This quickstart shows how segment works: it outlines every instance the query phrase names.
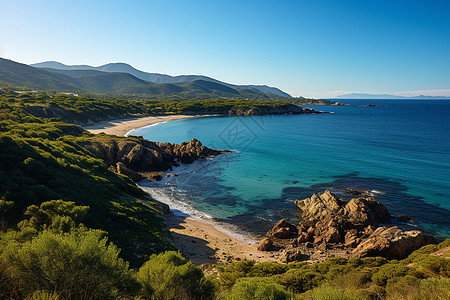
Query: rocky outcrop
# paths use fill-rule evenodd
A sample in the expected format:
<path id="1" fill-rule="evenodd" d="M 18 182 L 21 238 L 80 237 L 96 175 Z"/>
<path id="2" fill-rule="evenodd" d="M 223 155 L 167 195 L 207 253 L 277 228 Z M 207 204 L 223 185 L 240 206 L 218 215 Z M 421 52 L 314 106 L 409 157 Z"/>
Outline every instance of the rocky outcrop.
<path id="1" fill-rule="evenodd" d="M 194 139 L 189 142 L 178 144 L 152 142 L 141 138 L 132 137 L 128 138 L 123 138 L 107 136 L 87 140 L 82 143 L 85 149 L 89 151 L 95 156 L 103 160 L 109 166 L 113 166 L 118 173 L 126 175 L 136 181 L 140 180 L 139 173 L 161 171 L 172 169 L 172 166 L 179 166 L 178 162 L 185 163 L 190 163 L 198 159 L 216 155 L 231 151 L 225 150 L 216 150 L 208 148 L 202 145 L 200 141 Z"/>
<path id="2" fill-rule="evenodd" d="M 271 247 L 260 247 L 264 252 L 272 248 L 284 248 L 284 257 L 286 262 L 295 261 L 299 258 L 304 259 L 306 254 L 320 259 L 331 256 L 358 257 L 379 255 L 391 258 L 404 258 L 411 252 L 426 244 L 435 242 L 431 236 L 417 230 L 404 232 L 397 227 L 390 227 L 386 226 L 377 228 L 380 224 L 390 221 L 390 215 L 386 207 L 371 197 L 364 197 L 356 198 L 346 201 L 341 199 L 327 190 L 322 193 L 313 195 L 309 198 L 294 202 L 300 210 L 301 221 L 297 226 L 289 223 L 287 219 L 280 220 L 265 236 L 272 241 Z"/>
<path id="3" fill-rule="evenodd" d="M 133 180 L 135 181 L 139 181 L 143 179 L 143 176 L 137 172 L 131 170 L 125 166 L 122 162 L 118 162 L 116 165 L 116 169 L 118 174 L 120 174 L 125 175 L 129 177 Z"/>
<path id="4" fill-rule="evenodd" d="M 309 198 L 295 201 L 296 206 L 301 209 L 302 213 L 301 213 L 303 220 L 308 221 L 314 221 L 319 220 L 331 214 L 336 214 L 341 213 L 343 207 L 345 203 L 340 199 L 330 192 L 327 189 L 324 193 L 320 194 L 314 194 Z"/>
<path id="5" fill-rule="evenodd" d="M 191 141 L 180 144 L 166 143 L 155 143 L 157 145 L 167 153 L 168 153 L 180 162 L 183 163 L 191 163 L 199 158 L 204 158 L 216 155 L 227 152 L 228 153 L 232 151 L 226 150 L 217 150 L 208 148 L 202 145 L 202 143 L 196 139 L 192 139 Z"/>
<path id="6" fill-rule="evenodd" d="M 380 256 L 392 259 L 401 259 L 405 257 L 415 250 L 416 250 L 425 245 L 436 242 L 433 237 L 419 230 L 403 231 L 399 228 L 395 226 L 385 226 L 376 229 L 369 237 L 359 244 L 357 248 L 352 252 L 352 256 L 358 257 L 371 256 Z"/>
<path id="7" fill-rule="evenodd" d="M 229 113 L 231 115 L 246 115 L 244 116 L 253 115 L 257 115 L 280 114 L 304 114 L 323 113 L 311 109 L 305 108 L 292 104 L 282 104 L 284 105 L 272 106 L 264 106 L 266 105 L 256 106 L 242 107 L 237 110 L 230 110 Z"/>

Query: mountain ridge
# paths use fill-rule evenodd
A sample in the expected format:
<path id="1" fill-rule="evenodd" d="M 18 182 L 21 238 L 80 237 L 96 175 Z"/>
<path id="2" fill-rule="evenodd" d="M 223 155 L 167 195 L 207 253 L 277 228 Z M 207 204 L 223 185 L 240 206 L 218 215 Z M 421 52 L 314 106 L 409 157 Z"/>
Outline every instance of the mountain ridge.
<path id="1" fill-rule="evenodd" d="M 110 63 L 96 67 L 87 65 L 66 65 L 56 61 L 46 61 L 29 65 L 33 67 L 48 69 L 48 68 L 67 71 L 82 70 L 93 70 L 111 73 L 114 72 L 119 72 L 131 74 L 140 79 L 156 83 L 179 83 L 197 80 L 202 80 L 214 82 L 229 86 L 233 88 L 250 88 L 262 93 L 285 97 L 292 97 L 289 94 L 275 87 L 271 87 L 266 85 L 237 85 L 226 83 L 210 77 L 202 75 L 181 75 L 173 76 L 165 74 L 145 72 L 137 69 L 130 65 L 122 62 L 114 63 Z"/>
<path id="2" fill-rule="evenodd" d="M 50 90 L 58 92 L 87 93 L 143 96 L 144 97 L 165 97 L 182 99 L 195 99 L 225 97 L 260 100 L 268 100 L 279 99 L 284 97 L 262 92 L 254 87 L 224 84 L 219 81 L 206 80 L 201 77 L 191 81 L 187 81 L 167 83 L 156 83 L 144 80 L 126 72 L 112 72 L 110 68 L 108 72 L 97 70 L 85 65 L 74 66 L 81 69 L 71 69 L 67 70 L 48 68 L 37 68 L 9 60 L 0 58 L 0 86 L 4 86 L 43 90 Z M 63 68 L 65 66 L 57 62 L 51 62 L 50 65 Z M 124 65 L 128 68 L 132 66 Z"/>

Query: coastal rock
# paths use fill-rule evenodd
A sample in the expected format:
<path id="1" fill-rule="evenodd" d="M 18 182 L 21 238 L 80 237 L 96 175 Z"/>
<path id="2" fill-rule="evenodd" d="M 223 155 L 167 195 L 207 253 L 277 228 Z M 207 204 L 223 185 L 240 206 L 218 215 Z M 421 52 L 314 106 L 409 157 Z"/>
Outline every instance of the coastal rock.
<path id="1" fill-rule="evenodd" d="M 281 219 L 267 234 L 267 236 L 281 239 L 291 237 L 297 235 L 298 231 L 297 227 L 287 222 L 287 219 Z"/>
<path id="2" fill-rule="evenodd" d="M 345 202 L 337 197 L 328 190 L 327 190 L 321 194 L 314 194 L 309 198 L 301 200 L 296 200 L 295 203 L 297 207 L 301 209 L 302 213 L 302 219 L 308 221 L 316 221 L 321 219 L 327 216 L 331 213 L 340 213 Z"/>
<path id="3" fill-rule="evenodd" d="M 395 259 L 400 259 L 404 258 L 412 252 L 425 245 L 436 242 L 432 236 L 418 230 L 404 231 L 395 226 L 385 226 L 378 228 L 365 240 L 360 243 L 357 248 L 353 250 L 352 256 L 356 257 L 375 256 L 380 256 Z"/>
<path id="4" fill-rule="evenodd" d="M 333 256 L 348 257 L 380 256 L 391 258 L 403 258 L 413 251 L 424 245 L 435 242 L 431 236 L 417 230 L 404 232 L 396 227 L 377 227 L 381 224 L 390 221 L 390 215 L 386 207 L 371 197 L 361 197 L 352 199 L 348 202 L 340 199 L 328 190 L 322 193 L 314 194 L 309 198 L 296 201 L 296 205 L 300 208 L 300 215 L 302 220 L 297 227 L 288 223 L 286 219 L 281 220 L 266 236 L 272 238 L 273 246 L 283 249 L 283 260 L 287 262 L 304 260 L 306 256 L 322 259 Z"/>
<path id="5" fill-rule="evenodd" d="M 116 169 L 118 174 L 120 174 L 125 175 L 129 177 L 133 180 L 135 181 L 139 181 L 143 179 L 142 175 L 137 172 L 134 171 L 127 168 L 123 163 L 119 162 L 116 165 Z"/>
<path id="6" fill-rule="evenodd" d="M 305 108 L 292 104 L 283 104 L 276 106 L 265 106 L 261 105 L 261 106 L 254 105 L 251 107 L 243 107 L 237 110 L 232 110 L 228 111 L 228 114 L 233 115 L 242 115 L 246 116 L 255 115 L 262 115 L 285 114 L 300 114 L 321 113 L 310 108 Z"/>
<path id="7" fill-rule="evenodd" d="M 293 249 L 295 250 L 285 251 L 280 258 L 282 262 L 287 263 L 291 262 L 295 262 L 304 260 L 308 258 L 308 256 L 304 254 L 299 250 L 297 249 Z"/>
<path id="8" fill-rule="evenodd" d="M 264 238 L 259 242 L 258 247 L 257 249 L 261 251 L 270 251 L 271 248 L 273 244 L 273 241 L 270 239 L 266 237 L 267 238 Z"/>
<path id="9" fill-rule="evenodd" d="M 356 198 L 352 199 L 345 205 L 344 209 L 344 213 L 349 219 L 350 223 L 366 226 L 370 225 L 377 226 L 381 223 L 390 219 L 390 215 L 386 207 L 380 203 L 376 201 L 371 196 L 366 198 Z"/>
<path id="10" fill-rule="evenodd" d="M 231 152 L 227 150 L 217 150 L 208 148 L 202 145 L 200 141 L 193 139 L 189 142 L 178 144 L 152 142 L 138 137 L 121 138 L 110 136 L 106 136 L 100 140 L 98 139 L 88 139 L 83 144 L 84 148 L 91 152 L 95 156 L 103 160 L 109 166 L 114 166 L 117 170 L 117 163 L 121 163 L 120 167 L 122 172 L 126 172 L 138 180 L 143 179 L 128 171 L 139 172 L 148 172 L 163 171 L 171 169 L 173 165 L 177 165 L 176 160 L 183 163 L 190 163 L 200 158 L 204 158 L 224 153 Z"/>
<path id="11" fill-rule="evenodd" d="M 408 223 L 414 223 L 414 219 L 412 219 L 412 218 L 405 215 L 397 215 L 395 218 L 401 222 Z"/>
<path id="12" fill-rule="evenodd" d="M 361 241 L 361 237 L 360 239 L 359 236 L 357 229 L 352 229 L 348 231 L 347 231 L 344 238 L 344 242 L 346 247 L 350 247 L 352 248 L 356 247 Z"/>
<path id="13" fill-rule="evenodd" d="M 167 143 L 155 143 L 163 150 L 171 155 L 181 163 L 191 163 L 199 158 L 205 158 L 223 153 L 229 153 L 232 151 L 226 150 L 217 150 L 208 148 L 202 145 L 202 143 L 196 139 L 192 139 L 191 141 L 179 144 Z"/>

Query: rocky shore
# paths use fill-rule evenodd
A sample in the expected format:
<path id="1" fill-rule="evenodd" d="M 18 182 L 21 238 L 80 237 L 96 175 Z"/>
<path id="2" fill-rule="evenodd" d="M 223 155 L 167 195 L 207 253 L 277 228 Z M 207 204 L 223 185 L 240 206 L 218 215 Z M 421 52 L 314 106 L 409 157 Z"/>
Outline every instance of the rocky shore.
<path id="1" fill-rule="evenodd" d="M 203 146 L 201 142 L 196 139 L 180 144 L 152 142 L 138 137 L 120 138 L 105 137 L 104 139 L 98 139 L 86 141 L 83 146 L 94 155 L 102 160 L 111 168 L 118 173 L 128 176 L 135 181 L 139 181 L 145 178 L 152 180 L 157 180 L 161 177 L 157 172 L 171 170 L 175 166 L 179 166 L 179 163 L 191 163 L 200 158 L 204 158 L 230 152 L 229 150 L 216 150 Z"/>
<path id="2" fill-rule="evenodd" d="M 378 256 L 394 259 L 402 259 L 412 252 L 427 244 L 436 243 L 432 236 L 418 230 L 404 231 L 397 227 L 387 225 L 391 217 L 385 206 L 370 197 L 364 197 L 354 198 L 347 202 L 339 198 L 327 190 L 320 194 L 314 194 L 309 198 L 295 201 L 302 221 L 297 224 L 291 224 L 285 218 L 277 223 L 259 243 L 258 249 L 262 251 L 278 251 L 282 253 L 281 258 L 282 262 L 303 261 L 321 261 L 331 257 L 341 257 L 348 258 L 355 257 Z"/>

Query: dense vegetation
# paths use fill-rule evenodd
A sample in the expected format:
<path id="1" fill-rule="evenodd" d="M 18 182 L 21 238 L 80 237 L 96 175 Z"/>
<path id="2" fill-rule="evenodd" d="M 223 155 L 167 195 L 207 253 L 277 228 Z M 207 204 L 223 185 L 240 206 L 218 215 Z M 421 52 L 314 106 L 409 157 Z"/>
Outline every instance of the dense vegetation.
<path id="1" fill-rule="evenodd" d="M 166 231 L 163 220 L 158 212 L 158 208 L 128 177 L 117 174 L 107 168 L 103 161 L 95 157 L 80 145 L 87 141 L 97 137 L 83 130 L 78 126 L 65 123 L 53 118 L 36 118 L 18 107 L 10 106 L 3 101 L 0 105 L 0 178 L 0 207 L 4 207 L 1 217 L 5 227 L 14 227 L 28 207 L 32 205 L 38 206 L 47 201 L 56 200 L 72 201 L 79 205 L 89 206 L 89 211 L 86 215 L 84 221 L 89 227 L 107 230 L 111 239 L 124 250 L 123 256 L 134 263 L 141 263 L 147 255 L 171 248 L 163 238 Z M 7 203 L 13 205 L 6 208 Z M 101 141 L 101 135 L 97 138 Z"/>
<path id="2" fill-rule="evenodd" d="M 237 100 L 197 101 L 176 103 L 153 101 L 143 102 L 93 99 L 67 96 L 27 95 L 16 96 L 5 94 L 0 96 L 0 216 L 1 220 L 0 243 L 0 299 L 448 299 L 450 295 L 450 239 L 438 245 L 428 245 L 414 252 L 406 259 L 400 261 L 381 258 L 346 259 L 332 258 L 317 264 L 298 263 L 284 264 L 240 261 L 218 266 L 204 266 L 206 272 L 175 251 L 164 239 L 166 229 L 157 204 L 134 185 L 130 178 L 114 173 L 101 161 L 81 146 L 85 141 L 126 138 L 89 134 L 76 125 L 65 123 L 56 118 L 35 117 L 29 107 L 57 106 L 74 120 L 81 119 L 103 118 L 115 113 L 149 114 L 161 111 L 174 113 L 186 111 L 219 112 L 237 108 L 244 103 Z"/>
<path id="3" fill-rule="evenodd" d="M 18 95 L 14 93 L 0 95 L 0 101 L 7 104 L 12 107 L 20 108 L 25 111 L 37 117 L 57 117 L 65 122 L 77 124 L 86 124 L 114 118 L 160 114 L 235 114 L 252 110 L 260 110 L 267 111 L 271 113 L 278 113 L 292 109 L 298 109 L 292 104 L 280 101 L 262 101 L 235 99 L 220 99 L 176 101 L 144 100 L 139 101 L 133 100 L 113 99 L 101 97 L 90 98 L 65 95 L 30 94 L 30 93 Z"/>

